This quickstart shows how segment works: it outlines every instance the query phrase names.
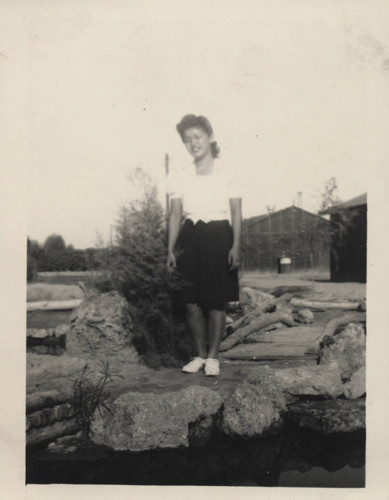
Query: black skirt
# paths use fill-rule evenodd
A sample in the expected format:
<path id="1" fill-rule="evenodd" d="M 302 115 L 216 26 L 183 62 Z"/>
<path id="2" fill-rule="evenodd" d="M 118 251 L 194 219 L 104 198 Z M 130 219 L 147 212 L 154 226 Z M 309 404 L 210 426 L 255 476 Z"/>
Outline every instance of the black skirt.
<path id="1" fill-rule="evenodd" d="M 238 270 L 229 270 L 228 254 L 233 242 L 233 235 L 231 226 L 228 220 L 212 221 L 205 223 L 200 220 L 195 224 L 188 218 L 184 223 L 180 231 L 177 242 L 178 257 L 177 262 L 177 269 L 188 283 L 180 292 L 179 297 L 180 304 L 195 303 L 208 309 L 225 310 L 225 303 L 239 300 Z"/>

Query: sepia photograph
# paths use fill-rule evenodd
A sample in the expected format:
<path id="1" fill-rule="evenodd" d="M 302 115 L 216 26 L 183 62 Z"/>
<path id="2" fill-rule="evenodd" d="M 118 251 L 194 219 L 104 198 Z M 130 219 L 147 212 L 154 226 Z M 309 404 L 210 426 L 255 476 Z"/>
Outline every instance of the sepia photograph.
<path id="1" fill-rule="evenodd" d="M 385 121 L 389 70 L 388 3 L 377 1 L 199 1 L 54 1 L 25 2 L 18 24 L 20 46 L 5 36 L 0 61 L 7 72 L 13 50 L 22 62 L 24 129 L 26 140 L 24 267 L 25 348 L 20 355 L 23 367 L 24 485 L 29 489 L 69 485 L 157 487 L 150 498 L 160 498 L 167 487 L 205 487 L 214 497 L 226 489 L 255 497 L 265 488 L 280 495 L 326 491 L 361 492 L 367 488 L 367 443 L 371 430 L 367 413 L 366 371 L 373 357 L 366 357 L 371 261 L 371 204 L 381 200 L 380 181 L 371 169 L 379 166 L 385 129 L 377 120 Z"/>

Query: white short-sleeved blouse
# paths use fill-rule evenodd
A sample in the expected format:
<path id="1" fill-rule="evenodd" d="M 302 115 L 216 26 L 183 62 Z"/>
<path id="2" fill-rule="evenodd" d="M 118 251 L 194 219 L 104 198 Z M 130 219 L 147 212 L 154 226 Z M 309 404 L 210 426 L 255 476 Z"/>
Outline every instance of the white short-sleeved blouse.
<path id="1" fill-rule="evenodd" d="M 211 172 L 205 175 L 197 175 L 194 163 L 189 164 L 186 168 L 167 177 L 167 192 L 170 199 L 182 198 L 184 217 L 189 218 L 195 223 L 199 220 L 206 222 L 213 220 L 230 220 L 230 209 L 229 200 L 232 198 L 242 198 L 242 191 L 240 184 L 237 180 L 238 174 L 221 159 L 215 159 Z"/>

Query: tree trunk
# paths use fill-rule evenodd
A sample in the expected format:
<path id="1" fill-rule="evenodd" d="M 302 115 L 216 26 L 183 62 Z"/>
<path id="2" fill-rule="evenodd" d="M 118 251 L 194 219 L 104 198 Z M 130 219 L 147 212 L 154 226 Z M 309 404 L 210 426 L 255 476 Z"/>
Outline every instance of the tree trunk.
<path id="1" fill-rule="evenodd" d="M 26 410 L 28 414 L 35 411 L 41 409 L 48 407 L 54 407 L 54 406 L 68 402 L 70 398 L 70 395 L 65 393 L 58 390 L 50 390 L 48 391 L 40 392 L 27 395 L 26 402 Z"/>
<path id="2" fill-rule="evenodd" d="M 332 337 L 339 328 L 346 326 L 350 323 L 358 323 L 358 322 L 362 323 L 366 322 L 366 314 L 362 313 L 357 313 L 355 314 L 350 314 L 337 318 L 330 320 L 327 324 L 322 334 L 322 339 L 324 336 L 328 336 Z"/>
<path id="3" fill-rule="evenodd" d="M 284 313 L 277 312 L 266 314 L 256 320 L 253 321 L 248 325 L 235 331 L 233 334 L 228 337 L 220 344 L 219 351 L 225 351 L 231 348 L 238 343 L 243 339 L 253 332 L 261 329 L 274 323 L 281 322 L 289 326 L 295 326 L 294 322 L 290 315 Z"/>
<path id="4" fill-rule="evenodd" d="M 68 420 L 64 420 L 42 428 L 32 429 L 27 432 L 26 438 L 26 442 L 27 446 L 31 446 L 47 442 L 53 441 L 59 437 L 65 435 L 69 435 L 74 434 L 79 431 L 79 427 L 74 418 Z"/>
<path id="5" fill-rule="evenodd" d="M 293 306 L 309 308 L 317 309 L 321 310 L 330 309 L 357 310 L 360 306 L 360 302 L 341 301 L 337 302 L 325 301 L 312 301 L 303 299 L 293 298 L 290 303 Z"/>
<path id="6" fill-rule="evenodd" d="M 70 299 L 72 300 L 49 301 L 41 301 L 27 302 L 27 312 L 37 310 L 71 310 L 78 306 L 82 301 L 82 299 Z"/>

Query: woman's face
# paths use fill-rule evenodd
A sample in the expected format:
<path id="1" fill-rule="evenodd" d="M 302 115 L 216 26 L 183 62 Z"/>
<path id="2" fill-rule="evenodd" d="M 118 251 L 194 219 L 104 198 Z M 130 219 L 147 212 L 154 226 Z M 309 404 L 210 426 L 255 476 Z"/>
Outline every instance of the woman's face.
<path id="1" fill-rule="evenodd" d="M 211 147 L 212 137 L 207 134 L 202 128 L 198 127 L 189 127 L 184 133 L 184 143 L 189 153 L 193 156 L 195 160 L 199 160 L 210 154 L 211 154 Z"/>

